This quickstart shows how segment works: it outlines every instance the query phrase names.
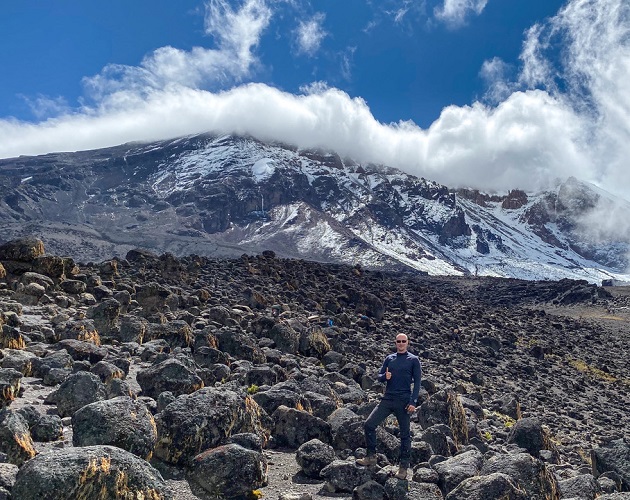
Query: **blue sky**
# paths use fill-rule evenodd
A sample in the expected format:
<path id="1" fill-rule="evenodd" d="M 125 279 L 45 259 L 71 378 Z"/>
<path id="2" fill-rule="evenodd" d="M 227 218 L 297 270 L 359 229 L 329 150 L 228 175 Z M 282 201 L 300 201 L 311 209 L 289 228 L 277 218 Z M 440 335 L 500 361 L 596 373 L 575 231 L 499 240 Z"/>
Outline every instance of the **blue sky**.
<path id="1" fill-rule="evenodd" d="M 630 174 L 630 7 L 627 0 L 319 0 L 108 1 L 107 8 L 96 2 L 34 0 L 28 3 L 2 2 L 0 14 L 0 157 L 94 148 L 134 141 L 166 138 L 206 131 L 247 134 L 306 147 L 327 147 L 362 161 L 384 163 L 453 186 L 469 186 L 484 189 L 536 188 L 572 174 L 629 198 Z"/>

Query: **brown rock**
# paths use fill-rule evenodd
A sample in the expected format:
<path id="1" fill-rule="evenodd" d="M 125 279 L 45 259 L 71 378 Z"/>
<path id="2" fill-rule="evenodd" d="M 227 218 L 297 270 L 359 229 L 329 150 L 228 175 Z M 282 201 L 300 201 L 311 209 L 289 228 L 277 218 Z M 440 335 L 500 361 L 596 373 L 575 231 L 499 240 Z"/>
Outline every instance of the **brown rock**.
<path id="1" fill-rule="evenodd" d="M 13 240 L 0 246 L 0 260 L 11 260 L 21 262 L 31 262 L 38 257 L 42 256 L 45 253 L 43 241 L 35 238 L 22 238 L 20 239 Z"/>

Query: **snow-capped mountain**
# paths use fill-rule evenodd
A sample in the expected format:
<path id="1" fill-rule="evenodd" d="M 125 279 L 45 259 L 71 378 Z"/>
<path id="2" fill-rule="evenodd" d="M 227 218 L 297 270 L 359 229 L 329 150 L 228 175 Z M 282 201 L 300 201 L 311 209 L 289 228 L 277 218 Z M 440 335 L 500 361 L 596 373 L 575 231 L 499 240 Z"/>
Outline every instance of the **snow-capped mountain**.
<path id="1" fill-rule="evenodd" d="M 583 278 L 593 282 L 606 278 L 626 280 L 630 239 L 627 231 L 604 230 L 598 214 L 610 214 L 612 210 L 630 220 L 630 204 L 571 178 L 547 192 L 531 193 L 515 190 L 501 197 L 463 189 L 453 191 L 440 184 L 382 166 L 360 164 L 332 153 L 300 150 L 282 144 L 269 144 L 245 137 L 200 135 L 149 144 L 129 144 L 107 149 L 0 160 L 0 241 L 30 233 L 44 238 L 48 251 L 70 255 L 80 260 L 103 260 L 140 246 L 161 253 L 233 256 L 270 249 L 283 256 L 355 264 L 373 268 L 406 268 L 436 274 L 478 274 L 536 279 Z"/>

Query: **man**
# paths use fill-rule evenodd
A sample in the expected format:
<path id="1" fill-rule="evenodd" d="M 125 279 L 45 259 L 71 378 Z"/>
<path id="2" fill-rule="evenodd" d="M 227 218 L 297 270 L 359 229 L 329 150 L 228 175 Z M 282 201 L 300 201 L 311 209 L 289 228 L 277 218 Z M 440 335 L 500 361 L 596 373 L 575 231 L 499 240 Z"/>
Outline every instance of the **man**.
<path id="1" fill-rule="evenodd" d="M 410 418 L 416 408 L 415 406 L 419 393 L 421 377 L 421 365 L 418 357 L 408 352 L 409 341 L 407 335 L 400 334 L 396 336 L 396 353 L 391 354 L 386 357 L 378 375 L 378 380 L 386 383 L 385 393 L 378 405 L 370 414 L 364 425 L 367 453 L 365 458 L 357 460 L 357 464 L 368 466 L 376 464 L 376 429 L 392 412 L 397 419 L 400 430 L 401 447 L 400 456 L 400 466 L 398 472 L 395 476 L 399 479 L 405 479 L 410 465 L 411 440 L 410 433 Z M 413 390 L 410 389 L 413 382 Z"/>

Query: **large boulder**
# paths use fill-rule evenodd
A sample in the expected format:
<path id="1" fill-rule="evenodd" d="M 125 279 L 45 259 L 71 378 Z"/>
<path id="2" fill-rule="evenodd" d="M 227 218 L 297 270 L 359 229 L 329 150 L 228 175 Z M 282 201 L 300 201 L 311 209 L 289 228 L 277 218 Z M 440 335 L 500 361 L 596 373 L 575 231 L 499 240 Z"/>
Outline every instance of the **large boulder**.
<path id="1" fill-rule="evenodd" d="M 101 342 L 99 333 L 93 321 L 89 319 L 80 319 L 82 320 L 71 321 L 65 324 L 59 333 L 61 340 L 66 339 L 72 339 L 86 342 L 90 342 L 98 346 Z"/>
<path id="2" fill-rule="evenodd" d="M 554 475 L 541 460 L 535 458 L 527 453 L 517 453 L 513 454 L 503 454 L 495 455 L 485 462 L 480 473 L 482 475 L 487 475 L 498 472 L 503 473 L 509 476 L 514 484 L 518 484 L 531 498 L 539 498 L 547 500 L 557 500 L 559 496 L 558 484 Z"/>
<path id="3" fill-rule="evenodd" d="M 287 446 L 292 448 L 296 448 L 312 439 L 318 439 L 326 443 L 330 443 L 332 439 L 330 424 L 323 420 L 305 411 L 281 406 L 276 409 L 272 416 L 274 423 L 274 430 L 273 434 L 278 444 L 282 446 Z"/>
<path id="4" fill-rule="evenodd" d="M 37 356 L 33 353 L 23 350 L 6 349 L 4 352 L 4 358 L 0 359 L 0 368 L 12 368 L 20 372 L 23 376 L 28 377 L 32 375 L 33 369 L 33 361 Z"/>
<path id="5" fill-rule="evenodd" d="M 110 336 L 116 334 L 118 331 L 118 321 L 121 310 L 121 304 L 115 298 L 107 298 L 98 304 L 91 307 L 88 311 L 88 317 L 92 319 L 98 332 L 103 336 Z"/>
<path id="6" fill-rule="evenodd" d="M 63 339 L 54 346 L 59 349 L 63 349 L 76 361 L 88 361 L 93 364 L 103 360 L 108 354 L 107 348 L 96 345 L 91 342 L 85 342 L 80 340 L 70 339 Z"/>
<path id="7" fill-rule="evenodd" d="M 327 444 L 318 439 L 313 439 L 306 442 L 299 447 L 296 454 L 296 460 L 302 469 L 305 475 L 312 478 L 319 478 L 321 470 L 335 460 L 336 456 L 333 447 Z"/>
<path id="8" fill-rule="evenodd" d="M 6 463 L 0 463 L 0 498 L 4 498 L 1 496 L 3 487 L 7 492 L 10 491 L 15 483 L 16 476 L 19 469 L 17 465 Z M 7 493 L 6 498 L 10 498 Z"/>
<path id="9" fill-rule="evenodd" d="M 483 456 L 479 450 L 473 449 L 460 454 L 438 463 L 433 466 L 439 477 L 438 483 L 442 491 L 447 494 L 458 486 L 464 480 L 477 475 L 481 469 L 484 461 Z"/>
<path id="10" fill-rule="evenodd" d="M 40 285 L 44 290 L 46 292 L 50 291 L 54 286 L 54 281 L 50 277 L 34 272 L 26 272 L 20 276 L 19 283 L 20 283 L 26 286 L 33 283 Z"/>
<path id="11" fill-rule="evenodd" d="M 193 370 L 177 359 L 171 358 L 139 372 L 137 376 L 137 380 L 142 390 L 142 395 L 151 397 L 155 400 L 163 391 L 169 391 L 176 395 L 189 394 L 203 387 L 203 381 Z"/>
<path id="12" fill-rule="evenodd" d="M 602 492 L 600 486 L 592 474 L 580 474 L 578 475 L 564 480 L 558 481 L 559 490 L 561 498 L 570 498 L 574 497 L 586 500 L 593 500 Z"/>
<path id="13" fill-rule="evenodd" d="M 45 295 L 46 291 L 44 287 L 36 283 L 31 283 L 25 286 L 21 286 L 17 289 L 12 298 L 16 301 L 24 305 L 37 305 L 40 299 Z"/>
<path id="14" fill-rule="evenodd" d="M 261 436 L 266 440 L 269 434 L 268 428 L 270 423 L 257 403 L 251 397 L 244 397 L 233 391 L 220 388 L 205 388 L 191 394 L 181 396 L 171 403 L 161 412 L 156 415 L 156 423 L 158 431 L 158 441 L 155 451 L 155 456 L 168 463 L 181 464 L 190 463 L 194 457 L 203 451 L 220 445 L 232 434 L 244 432 L 252 432 Z"/>
<path id="15" fill-rule="evenodd" d="M 553 455 L 557 456 L 557 450 L 552 441 L 548 431 L 544 428 L 539 420 L 535 418 L 522 418 L 515 423 L 511 430 L 507 440 L 508 443 L 513 443 L 527 450 L 533 456 L 538 458 L 541 450 L 548 450 L 552 451 Z"/>
<path id="16" fill-rule="evenodd" d="M 13 327 L 9 325 L 0 325 L 0 348 L 7 349 L 23 349 L 27 346 L 24 338 L 22 334 L 18 329 Z"/>
<path id="17" fill-rule="evenodd" d="M 331 345 L 324 331 L 320 328 L 313 328 L 301 333 L 299 341 L 299 350 L 300 354 L 321 359 L 331 350 Z"/>
<path id="18" fill-rule="evenodd" d="M 297 354 L 298 352 L 300 341 L 300 336 L 288 323 L 276 323 L 267 334 L 267 337 L 271 338 L 275 343 L 277 348 L 284 352 L 293 354 Z"/>
<path id="19" fill-rule="evenodd" d="M 152 415 L 144 404 L 127 396 L 122 396 L 89 404 L 78 410 L 72 417 L 73 441 L 73 446 L 108 445 L 116 446 L 128 451 L 141 458 L 150 459 L 157 440 L 157 429 Z"/>
<path id="20" fill-rule="evenodd" d="M 266 362 L 266 356 L 262 350 L 251 338 L 240 331 L 241 330 L 223 330 L 217 333 L 216 337 L 218 342 L 218 348 L 222 351 L 242 360 L 247 360 L 257 364 L 262 364 Z"/>
<path id="21" fill-rule="evenodd" d="M 162 476 L 145 461 L 126 451 L 112 446 L 90 446 L 76 448 L 58 449 L 41 454 L 24 464 L 18 472 L 15 484 L 11 492 L 13 498 L 23 500 L 39 500 L 45 498 L 53 498 L 57 500 L 94 499 L 116 498 L 125 499 L 150 499 L 154 500 L 171 499 L 173 496 Z"/>
<path id="22" fill-rule="evenodd" d="M 26 461 L 35 456 L 36 452 L 34 448 L 32 438 L 29 429 L 28 421 L 19 413 L 8 409 L 0 410 L 0 451 L 6 454 L 9 463 L 20 466 Z"/>
<path id="23" fill-rule="evenodd" d="M 135 290 L 135 299 L 143 309 L 143 313 L 146 317 L 152 314 L 152 313 L 162 311 L 166 305 L 172 293 L 165 287 L 155 282 L 150 282 L 142 285 L 136 285 Z"/>
<path id="24" fill-rule="evenodd" d="M 0 246 L 0 260 L 4 261 L 7 260 L 22 262 L 31 262 L 38 257 L 42 256 L 45 252 L 43 242 L 37 238 L 27 237 L 10 241 Z"/>
<path id="25" fill-rule="evenodd" d="M 46 352 L 44 357 L 38 358 L 40 357 L 33 358 L 32 365 L 33 376 L 44 379 L 51 370 L 70 370 L 73 366 L 74 360 L 67 350 L 63 349 L 56 352 Z M 46 380 L 43 381 L 47 386 Z"/>
<path id="26" fill-rule="evenodd" d="M 596 478 L 601 474 L 610 471 L 615 472 L 621 478 L 623 491 L 630 491 L 630 446 L 624 439 L 621 439 L 610 442 L 607 446 L 596 448 L 591 452 L 593 474 Z"/>
<path id="27" fill-rule="evenodd" d="M 149 327 L 149 323 L 146 319 L 131 315 L 121 315 L 118 335 L 118 339 L 122 342 L 137 342 L 139 345 L 143 343 Z"/>
<path id="28" fill-rule="evenodd" d="M 358 466 L 352 461 L 347 461 L 335 460 L 323 469 L 320 474 L 326 481 L 325 487 L 331 492 L 346 492 L 351 493 L 357 487 L 371 480 L 371 471 L 365 467 Z"/>
<path id="29" fill-rule="evenodd" d="M 446 496 L 446 500 L 486 500 L 491 499 L 514 500 L 529 500 L 530 498 L 524 490 L 520 489 L 516 483 L 507 475 L 498 472 L 483 476 L 475 476 L 464 480 L 453 490 Z"/>
<path id="30" fill-rule="evenodd" d="M 253 395 L 254 399 L 270 416 L 281 406 L 306 410 L 310 410 L 310 403 L 298 389 L 290 386 L 292 385 L 280 383 L 266 391 L 260 391 Z"/>
<path id="31" fill-rule="evenodd" d="M 63 382 L 57 390 L 52 392 L 46 399 L 48 403 L 56 404 L 59 415 L 63 417 L 69 416 L 73 416 L 76 411 L 88 404 L 107 399 L 107 391 L 105 386 L 97 375 L 83 371 L 71 375 Z"/>
<path id="32" fill-rule="evenodd" d="M 267 461 L 263 454 L 259 451 L 246 448 L 238 444 L 230 443 L 201 453 L 194 458 L 188 478 L 203 491 L 204 497 L 222 499 L 235 499 L 252 497 L 253 491 L 267 484 Z"/>
<path id="33" fill-rule="evenodd" d="M 418 416 L 419 422 L 424 429 L 437 424 L 447 424 L 450 428 L 455 442 L 458 446 L 468 443 L 468 428 L 465 411 L 458 394 L 451 390 L 444 389 L 434 394 L 426 401 L 422 403 L 418 411 Z"/>
<path id="34" fill-rule="evenodd" d="M 164 324 L 150 324 L 148 330 L 148 336 L 152 339 L 164 339 L 172 348 L 179 347 L 191 347 L 194 342 L 194 335 L 192 329 L 189 324 L 182 320 L 174 320 Z"/>
<path id="35" fill-rule="evenodd" d="M 370 480 L 358 486 L 353 490 L 352 495 L 353 500 L 388 500 L 388 497 L 383 486 L 374 480 Z"/>

